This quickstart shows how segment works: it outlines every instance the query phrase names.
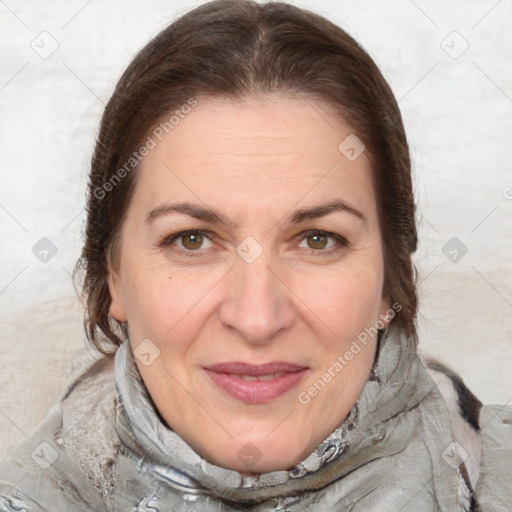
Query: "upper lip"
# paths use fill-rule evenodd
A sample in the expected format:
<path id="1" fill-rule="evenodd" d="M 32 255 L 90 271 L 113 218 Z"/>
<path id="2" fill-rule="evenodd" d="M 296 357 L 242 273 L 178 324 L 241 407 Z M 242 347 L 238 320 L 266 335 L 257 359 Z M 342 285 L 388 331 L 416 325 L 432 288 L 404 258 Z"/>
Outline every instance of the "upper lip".
<path id="1" fill-rule="evenodd" d="M 308 368 L 298 364 L 278 361 L 258 365 L 254 365 L 242 362 L 228 362 L 215 364 L 203 367 L 207 370 L 224 373 L 246 375 L 258 377 L 259 376 L 280 373 L 291 373 L 306 369 Z"/>

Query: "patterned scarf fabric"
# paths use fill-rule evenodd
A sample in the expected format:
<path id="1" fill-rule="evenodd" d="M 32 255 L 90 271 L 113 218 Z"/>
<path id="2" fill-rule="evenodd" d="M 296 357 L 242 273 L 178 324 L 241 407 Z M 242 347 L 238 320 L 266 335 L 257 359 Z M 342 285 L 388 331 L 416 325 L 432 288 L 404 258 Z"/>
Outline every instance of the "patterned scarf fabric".
<path id="1" fill-rule="evenodd" d="M 118 398 L 116 430 L 121 442 L 116 467 L 116 484 L 113 499 L 116 510 L 187 512 L 251 510 L 258 511 L 361 511 L 376 510 L 380 511 L 449 512 L 467 510 L 468 491 L 456 464 L 452 463 L 454 447 L 448 410 L 440 393 L 420 361 L 413 345 L 405 336 L 387 333 L 382 337 L 374 368 L 362 394 L 346 419 L 310 456 L 288 471 L 277 471 L 250 477 L 210 464 L 193 451 L 178 435 L 162 423 L 137 370 L 128 340 L 119 348 L 115 358 L 115 376 Z"/>

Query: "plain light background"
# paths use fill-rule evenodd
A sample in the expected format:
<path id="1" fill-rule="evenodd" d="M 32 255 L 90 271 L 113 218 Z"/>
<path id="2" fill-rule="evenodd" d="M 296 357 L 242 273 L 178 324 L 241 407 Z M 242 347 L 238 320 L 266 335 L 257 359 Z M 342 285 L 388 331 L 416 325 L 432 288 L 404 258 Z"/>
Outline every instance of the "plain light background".
<path id="1" fill-rule="evenodd" d="M 420 273 L 420 351 L 438 358 L 454 368 L 484 403 L 506 403 L 512 399 L 512 140 L 512 4 L 511 0 L 450 1 L 400 0 L 390 1 L 294 1 L 289 3 L 316 11 L 343 27 L 360 42 L 379 65 L 399 101 L 411 147 L 421 243 L 415 259 Z M 0 0 L 1 65 L 0 82 L 0 237 L 0 365 L 0 458 L 9 445 L 29 435 L 80 369 L 97 355 L 87 347 L 82 326 L 82 315 L 70 276 L 79 254 L 88 164 L 102 111 L 118 78 L 138 50 L 168 23 L 202 1 L 57 1 L 51 2 Z"/>

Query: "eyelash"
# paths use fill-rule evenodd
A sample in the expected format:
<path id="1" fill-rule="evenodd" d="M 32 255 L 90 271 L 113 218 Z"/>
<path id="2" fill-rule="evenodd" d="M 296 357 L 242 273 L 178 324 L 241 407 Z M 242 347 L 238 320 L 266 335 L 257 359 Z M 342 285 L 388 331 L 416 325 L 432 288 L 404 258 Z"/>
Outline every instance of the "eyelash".
<path id="1" fill-rule="evenodd" d="M 310 236 L 317 235 L 325 236 L 336 240 L 337 246 L 326 249 L 309 249 L 309 252 L 316 255 L 328 256 L 348 246 L 349 242 L 341 236 L 334 233 L 320 230 L 309 230 L 301 233 L 294 238 L 300 238 L 300 241 Z M 207 231 L 199 230 L 185 230 L 166 237 L 157 245 L 160 247 L 166 247 L 173 244 L 174 241 L 186 235 L 202 235 L 211 241 Z M 207 249 L 187 250 L 189 249 L 178 249 L 181 254 L 185 256 L 195 257 L 202 256 Z"/>

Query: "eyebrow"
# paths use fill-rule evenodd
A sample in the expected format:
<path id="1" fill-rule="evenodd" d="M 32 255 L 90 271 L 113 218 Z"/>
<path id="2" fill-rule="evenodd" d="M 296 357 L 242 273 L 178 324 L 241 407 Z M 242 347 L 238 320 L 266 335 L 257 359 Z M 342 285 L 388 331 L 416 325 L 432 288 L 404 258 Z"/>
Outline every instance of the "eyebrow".
<path id="1" fill-rule="evenodd" d="M 323 217 L 334 212 L 345 212 L 357 217 L 365 223 L 367 222 L 366 216 L 359 210 L 340 199 L 339 199 L 307 209 L 301 209 L 294 212 L 291 218 L 291 223 L 298 224 L 304 222 L 304 221 Z"/>
<path id="2" fill-rule="evenodd" d="M 237 225 L 220 212 L 214 209 L 204 207 L 191 203 L 185 202 L 183 203 L 171 204 L 165 203 L 149 211 L 146 217 L 146 222 L 151 223 L 158 218 L 174 213 L 182 213 L 199 220 L 214 224 L 224 224 L 233 228 Z M 346 212 L 358 218 L 365 223 L 367 222 L 366 216 L 359 210 L 339 198 L 328 203 L 315 206 L 310 208 L 295 210 L 290 217 L 291 224 L 299 224 L 305 221 L 323 217 L 335 212 Z"/>

